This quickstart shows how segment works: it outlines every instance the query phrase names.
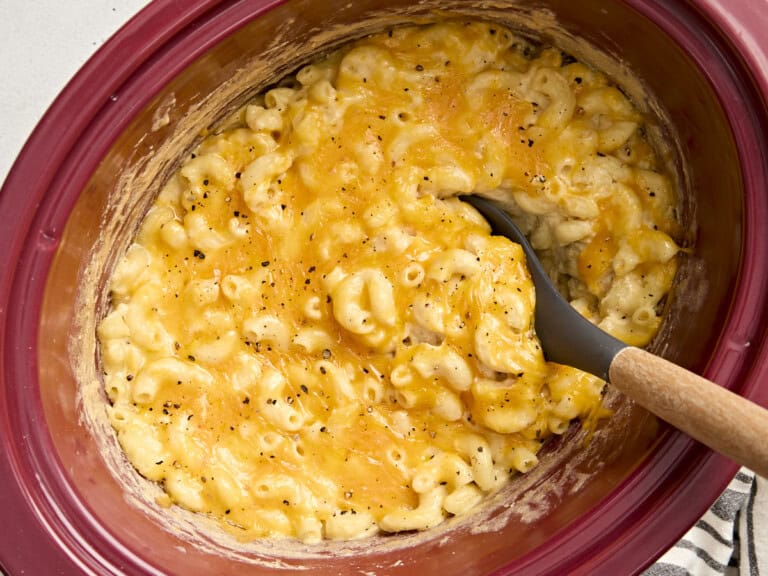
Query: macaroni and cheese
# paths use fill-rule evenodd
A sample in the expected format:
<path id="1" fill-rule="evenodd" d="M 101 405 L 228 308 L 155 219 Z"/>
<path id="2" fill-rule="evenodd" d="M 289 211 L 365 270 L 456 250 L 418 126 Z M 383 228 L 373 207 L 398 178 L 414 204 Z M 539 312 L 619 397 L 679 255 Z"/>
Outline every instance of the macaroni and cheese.
<path id="1" fill-rule="evenodd" d="M 132 245 L 114 270 L 110 286 L 111 306 L 98 331 L 109 417 L 127 458 L 141 475 L 162 485 L 171 503 L 211 516 L 240 538 L 293 537 L 308 542 L 428 528 L 471 509 L 516 473 L 531 470 L 544 439 L 564 432 L 575 418 L 591 422 L 607 414 L 600 404 L 604 383 L 591 375 L 545 361 L 533 325 L 535 294 L 520 246 L 491 233 L 484 219 L 455 195 L 480 192 L 505 200 L 572 304 L 591 320 L 630 344 L 645 345 L 659 328 L 661 307 L 676 270 L 676 193 L 644 136 L 642 116 L 608 78 L 556 49 L 536 47 L 498 24 L 449 22 L 422 27 L 399 28 L 355 42 L 308 65 L 246 106 L 226 129 L 205 138 L 161 191 Z"/>

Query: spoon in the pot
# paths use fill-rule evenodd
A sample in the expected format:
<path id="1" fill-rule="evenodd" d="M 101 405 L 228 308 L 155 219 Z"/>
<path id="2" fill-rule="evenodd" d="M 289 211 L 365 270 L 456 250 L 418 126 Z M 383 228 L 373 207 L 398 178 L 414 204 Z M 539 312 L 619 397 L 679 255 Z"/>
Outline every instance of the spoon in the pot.
<path id="1" fill-rule="evenodd" d="M 475 196 L 459 197 L 473 206 L 486 218 L 495 233 L 509 238 L 523 247 L 536 292 L 535 328 L 547 360 L 581 369 L 608 381 L 619 390 L 670 424 L 714 450 L 751 469 L 762 476 L 768 477 L 768 410 L 702 377 L 642 349 L 629 346 L 606 333 L 580 315 L 559 293 L 544 270 L 533 249 L 507 213 L 492 201 Z"/>

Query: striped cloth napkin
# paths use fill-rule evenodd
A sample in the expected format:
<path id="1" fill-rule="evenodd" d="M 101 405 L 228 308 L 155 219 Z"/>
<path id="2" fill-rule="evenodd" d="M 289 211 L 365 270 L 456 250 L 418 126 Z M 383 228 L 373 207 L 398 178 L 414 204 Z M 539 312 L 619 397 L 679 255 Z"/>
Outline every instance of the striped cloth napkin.
<path id="1" fill-rule="evenodd" d="M 675 546 L 669 550 L 653 565 L 644 572 L 642 576 L 768 576 L 768 481 L 743 468 L 711 508 Z"/>

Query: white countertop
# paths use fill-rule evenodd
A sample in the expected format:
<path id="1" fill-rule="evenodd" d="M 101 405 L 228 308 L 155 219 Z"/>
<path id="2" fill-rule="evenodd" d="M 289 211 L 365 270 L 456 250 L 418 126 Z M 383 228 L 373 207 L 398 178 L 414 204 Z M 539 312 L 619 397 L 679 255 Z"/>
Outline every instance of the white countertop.
<path id="1" fill-rule="evenodd" d="M 31 132 L 46 110 L 73 75 L 107 39 L 144 6 L 148 4 L 147 0 L 0 0 L 0 69 L 4 78 L 0 85 L 0 118 L 3 124 L 3 135 L 0 139 L 0 183 L 4 180 L 15 159 Z"/>

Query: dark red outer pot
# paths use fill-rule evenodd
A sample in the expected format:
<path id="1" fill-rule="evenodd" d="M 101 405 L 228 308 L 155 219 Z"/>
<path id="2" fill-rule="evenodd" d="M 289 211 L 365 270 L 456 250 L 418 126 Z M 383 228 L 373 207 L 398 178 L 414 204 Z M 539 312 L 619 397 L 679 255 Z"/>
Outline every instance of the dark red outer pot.
<path id="1" fill-rule="evenodd" d="M 105 152 L 138 110 L 191 61 L 256 15 L 282 3 L 278 0 L 251 1 L 201 0 L 179 3 L 174 0 L 157 0 L 127 24 L 95 54 L 59 96 L 34 131 L 12 169 L 0 193 L 0 264 L 4 271 L 0 286 L 0 507 L 4 526 L 0 542 L 0 567 L 9 574 L 156 574 L 159 570 L 106 534 L 77 498 L 56 457 L 45 423 L 36 374 L 39 314 L 47 273 L 72 206 Z M 768 348 L 765 337 L 768 312 L 768 248 L 763 231 L 768 221 L 768 13 L 768 2 L 695 0 L 625 0 L 625 4 L 650 19 L 674 39 L 704 72 L 727 114 L 741 161 L 745 195 L 739 282 L 723 335 L 704 375 L 768 407 Z M 495 574 L 618 574 L 639 572 L 679 538 L 718 496 L 736 472 L 737 466 L 678 433 L 671 432 L 636 470 L 591 511 L 553 535 L 545 544 Z M 194 33 L 205 24 L 205 34 Z"/>

